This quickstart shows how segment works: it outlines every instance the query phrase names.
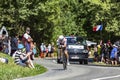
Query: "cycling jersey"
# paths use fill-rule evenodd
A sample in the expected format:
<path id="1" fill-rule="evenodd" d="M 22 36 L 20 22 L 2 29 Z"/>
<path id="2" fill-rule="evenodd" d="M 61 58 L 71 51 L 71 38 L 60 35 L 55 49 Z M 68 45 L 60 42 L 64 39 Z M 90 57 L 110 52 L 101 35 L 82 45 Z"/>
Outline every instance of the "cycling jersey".
<path id="1" fill-rule="evenodd" d="M 58 38 L 57 42 L 58 48 L 61 48 L 61 46 L 66 45 L 64 46 L 66 50 L 67 40 L 65 37 L 63 40 L 59 40 Z"/>

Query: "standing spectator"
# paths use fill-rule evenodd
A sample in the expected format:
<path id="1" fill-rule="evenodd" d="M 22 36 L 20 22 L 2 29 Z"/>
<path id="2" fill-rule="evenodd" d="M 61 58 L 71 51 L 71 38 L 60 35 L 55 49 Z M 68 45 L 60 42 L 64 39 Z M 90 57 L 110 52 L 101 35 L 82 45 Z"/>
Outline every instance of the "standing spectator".
<path id="1" fill-rule="evenodd" d="M 110 57 L 112 65 L 117 65 L 117 57 L 118 49 L 116 45 L 114 43 L 113 48 L 111 52 Z"/>
<path id="2" fill-rule="evenodd" d="M 98 50 L 97 46 L 95 44 L 94 46 L 94 57 L 96 62 L 98 62 L 99 61 Z"/>
<path id="3" fill-rule="evenodd" d="M 119 40 L 114 43 L 114 44 L 118 46 L 120 46 L 120 40 Z"/>
<path id="4" fill-rule="evenodd" d="M 118 63 L 120 63 L 120 46 L 118 46 Z"/>
<path id="5" fill-rule="evenodd" d="M 14 52 L 18 49 L 17 46 L 18 46 L 18 42 L 19 38 L 18 39 L 18 34 L 15 35 L 15 36 L 11 38 L 11 56 L 12 56 Z"/>
<path id="6" fill-rule="evenodd" d="M 34 56 L 37 52 L 36 47 L 36 43 L 32 41 L 30 43 L 30 51 L 32 51 L 31 58 L 33 60 L 34 60 Z"/>
<path id="7" fill-rule="evenodd" d="M 8 36 L 6 36 L 6 31 L 3 30 L 2 35 L 2 50 L 3 52 L 8 54 L 9 50 L 8 52 Z"/>
<path id="8" fill-rule="evenodd" d="M 53 56 L 54 49 L 54 45 L 53 47 L 50 43 L 48 46 L 48 56 L 53 58 L 54 54 Z"/>
<path id="9" fill-rule="evenodd" d="M 55 52 L 54 42 L 52 45 L 51 54 L 52 52 L 51 57 L 54 58 L 54 50 Z"/>
<path id="10" fill-rule="evenodd" d="M 33 44 L 33 51 L 34 55 L 37 54 L 36 43 L 35 41 Z"/>
<path id="11" fill-rule="evenodd" d="M 40 47 L 41 53 L 40 52 L 41 56 L 41 57 L 45 58 L 46 56 L 46 47 L 44 43 L 42 43 Z"/>
<path id="12" fill-rule="evenodd" d="M 30 44 L 33 40 L 29 34 L 30 34 L 30 28 L 28 27 L 26 28 L 26 32 L 23 36 L 22 41 L 26 49 L 27 54 L 28 52 L 32 52 L 33 51 L 29 48 L 31 47 Z"/>
<path id="13" fill-rule="evenodd" d="M 101 49 L 101 48 L 100 44 L 97 45 L 98 51 L 99 61 L 100 61 Z"/>
<path id="14" fill-rule="evenodd" d="M 104 43 L 103 47 L 102 48 L 102 55 L 101 62 L 105 62 L 106 64 L 108 57 L 109 52 L 108 49 L 107 44 Z"/>
<path id="15" fill-rule="evenodd" d="M 103 40 L 100 40 L 100 46 L 104 45 L 103 44 Z"/>
<path id="16" fill-rule="evenodd" d="M 109 46 L 113 44 L 110 42 L 112 41 L 108 40 L 107 45 L 109 45 Z"/>
<path id="17" fill-rule="evenodd" d="M 92 47 L 89 47 L 88 60 L 89 62 L 93 62 L 94 60 L 94 49 L 93 51 Z"/>
<path id="18" fill-rule="evenodd" d="M 26 49 L 26 54 L 31 53 L 34 53 L 32 52 L 33 50 L 33 45 L 32 47 L 33 41 L 33 40 L 30 35 L 30 28 L 28 26 L 26 29 L 26 33 L 24 34 L 22 38 L 22 42 L 24 45 Z M 34 55 L 32 54 L 30 56 L 31 61 L 32 60 L 34 60 Z"/>
<path id="19" fill-rule="evenodd" d="M 48 57 L 51 57 L 51 53 L 52 47 L 50 43 L 48 46 Z"/>
<path id="20" fill-rule="evenodd" d="M 44 57 L 48 56 L 48 47 L 46 47 L 46 56 Z"/>
<path id="21" fill-rule="evenodd" d="M 110 59 L 111 52 L 113 48 L 113 47 L 112 43 L 111 45 L 107 45 L 108 49 L 108 54 L 109 52 L 108 57 L 109 64 L 111 62 Z"/>

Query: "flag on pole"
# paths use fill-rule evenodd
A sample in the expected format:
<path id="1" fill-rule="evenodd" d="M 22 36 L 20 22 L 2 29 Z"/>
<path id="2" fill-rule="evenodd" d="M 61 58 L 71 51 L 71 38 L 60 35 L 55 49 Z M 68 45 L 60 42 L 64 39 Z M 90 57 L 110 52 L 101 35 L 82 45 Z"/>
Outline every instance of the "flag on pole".
<path id="1" fill-rule="evenodd" d="M 102 31 L 103 27 L 102 25 L 98 25 L 93 27 L 93 31 Z"/>
<path id="2" fill-rule="evenodd" d="M 98 27 L 94 26 L 93 29 L 93 31 L 96 31 L 96 28 Z"/>

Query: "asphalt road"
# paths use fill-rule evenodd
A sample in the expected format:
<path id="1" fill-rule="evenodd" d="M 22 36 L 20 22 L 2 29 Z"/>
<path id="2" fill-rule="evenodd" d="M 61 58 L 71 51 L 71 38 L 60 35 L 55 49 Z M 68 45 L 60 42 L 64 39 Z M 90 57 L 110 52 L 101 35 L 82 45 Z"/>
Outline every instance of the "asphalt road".
<path id="1" fill-rule="evenodd" d="M 89 64 L 87 65 L 80 65 L 77 63 L 71 63 L 71 65 L 69 65 L 67 70 L 63 70 L 63 68 L 62 64 L 58 64 L 54 61 L 52 59 L 48 59 L 48 58 L 46 59 L 36 59 L 34 62 L 38 64 L 40 64 L 46 67 L 47 69 L 48 67 L 48 71 L 45 73 L 31 77 L 27 77 L 18 79 L 15 80 L 120 80 L 120 67 L 109 67 L 97 66 Z"/>

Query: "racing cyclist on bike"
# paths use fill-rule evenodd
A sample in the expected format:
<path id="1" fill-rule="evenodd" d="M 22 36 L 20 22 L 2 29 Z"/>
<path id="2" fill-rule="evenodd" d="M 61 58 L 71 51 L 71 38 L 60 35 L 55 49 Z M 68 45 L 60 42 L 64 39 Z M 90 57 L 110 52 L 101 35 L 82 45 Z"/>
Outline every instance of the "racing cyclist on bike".
<path id="1" fill-rule="evenodd" d="M 67 65 L 70 65 L 69 61 L 69 57 L 67 49 L 67 39 L 62 35 L 60 35 L 57 41 L 58 46 L 63 48 L 65 49 L 63 49 L 67 59 Z M 61 52 L 60 53 L 61 55 Z"/>

